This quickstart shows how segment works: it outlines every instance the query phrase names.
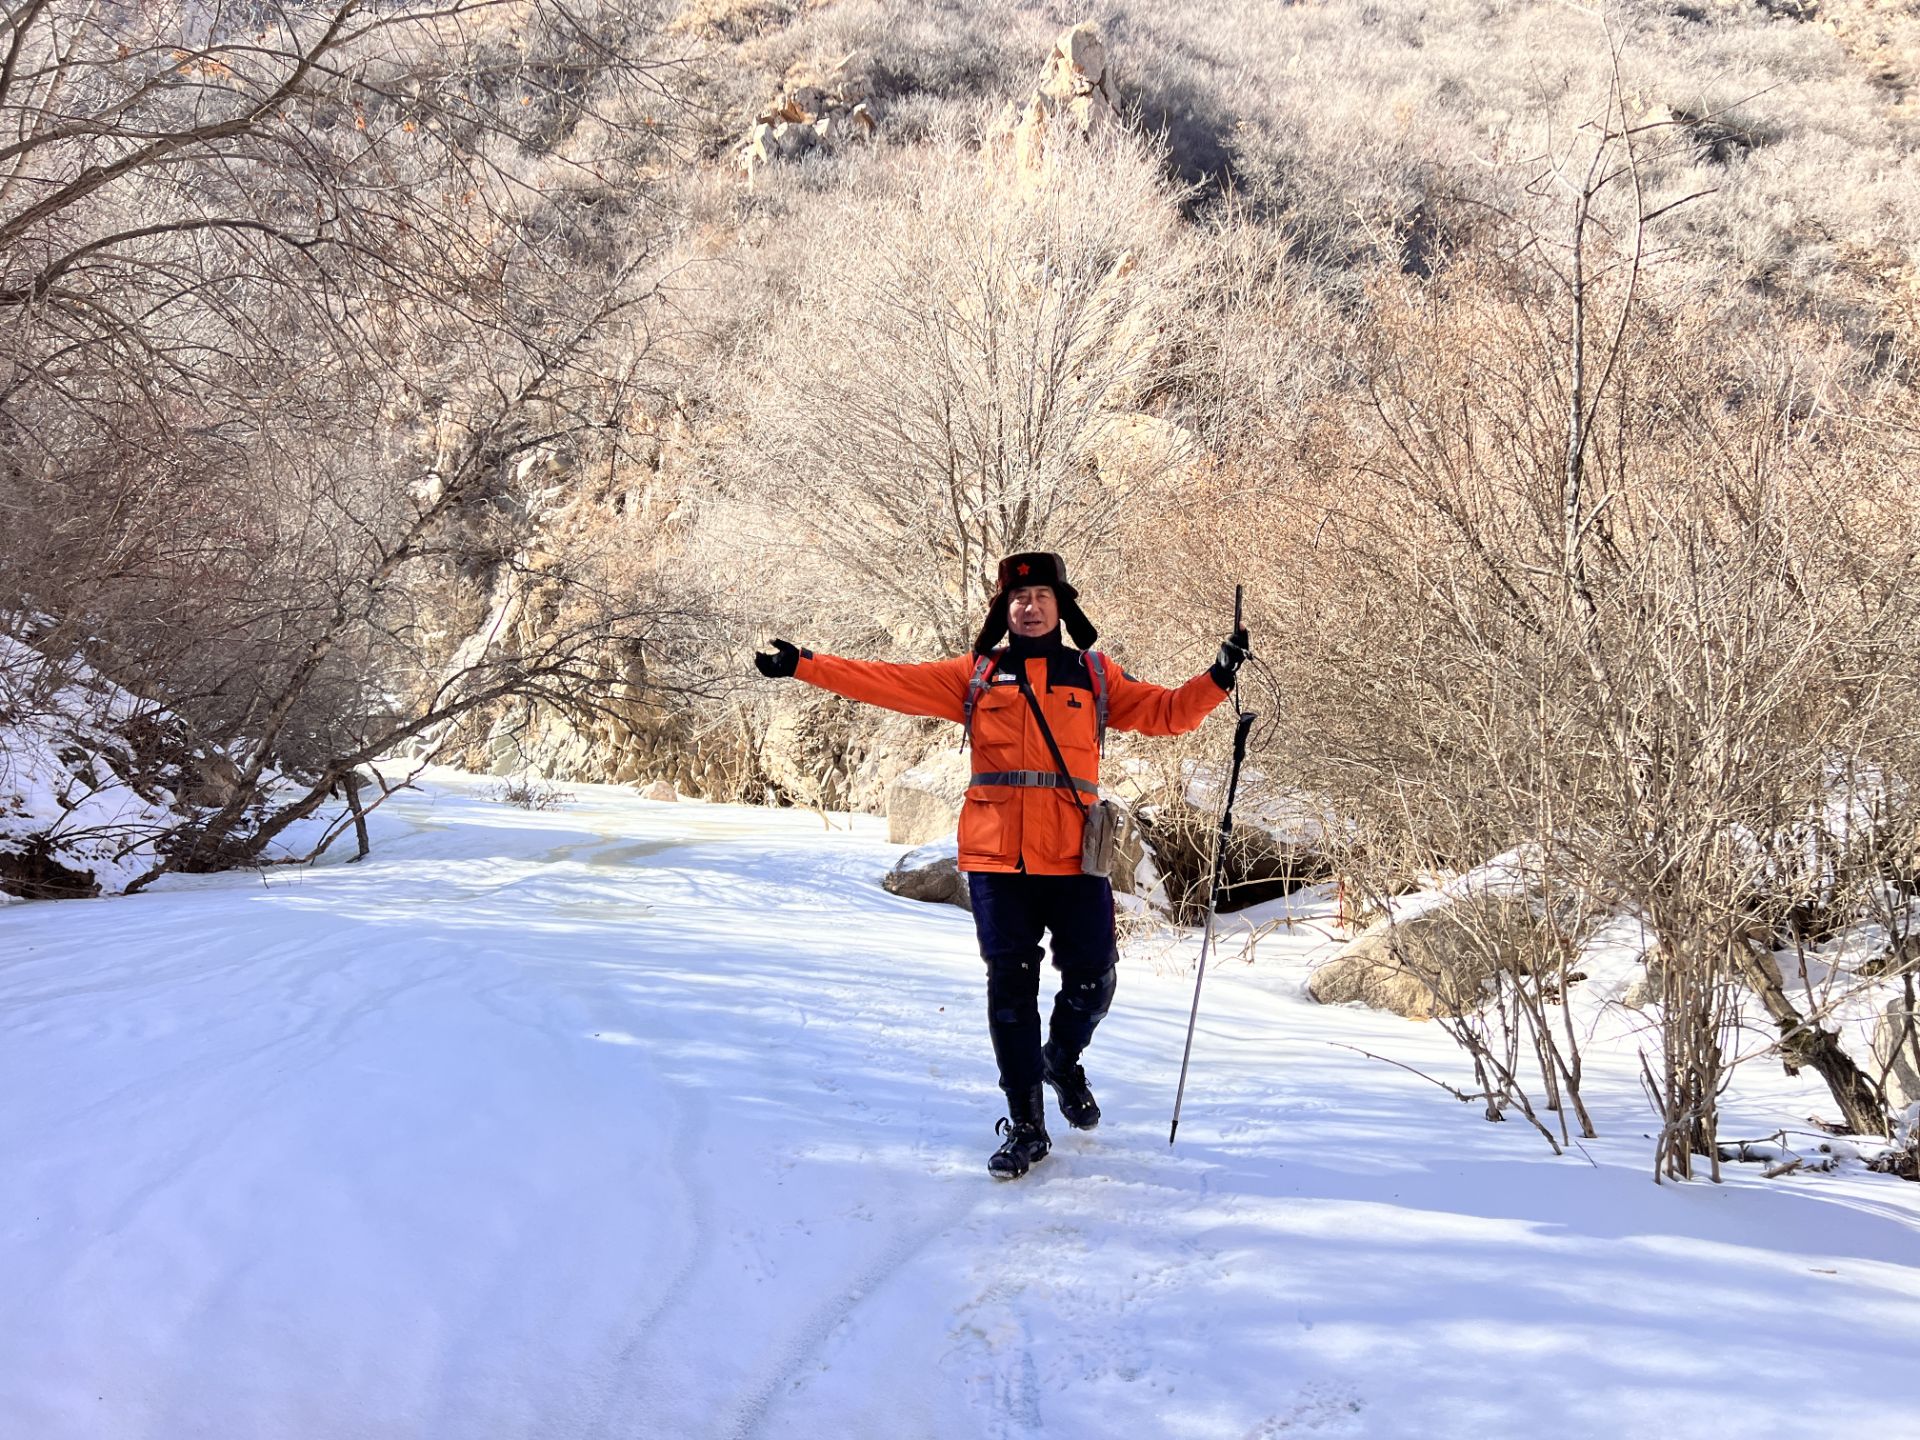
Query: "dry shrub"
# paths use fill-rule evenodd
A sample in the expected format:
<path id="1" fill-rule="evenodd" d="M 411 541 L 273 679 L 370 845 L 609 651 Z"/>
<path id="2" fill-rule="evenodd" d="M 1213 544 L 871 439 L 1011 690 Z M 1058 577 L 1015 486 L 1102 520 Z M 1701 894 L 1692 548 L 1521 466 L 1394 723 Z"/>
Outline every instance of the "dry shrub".
<path id="1" fill-rule="evenodd" d="M 563 808 L 575 799 L 574 793 L 560 789 L 551 782 L 538 777 L 524 776 L 501 782 L 484 792 L 490 800 L 535 812 L 542 812 Z"/>
<path id="2" fill-rule="evenodd" d="M 1848 775 L 1872 775 L 1876 794 L 1904 796 L 1914 762 L 1897 698 L 1909 688 L 1920 613 L 1905 558 L 1920 535 L 1920 514 L 1907 485 L 1906 401 L 1867 393 L 1818 339 L 1784 331 L 1747 344 L 1682 294 L 1671 308 L 1628 299 L 1618 270 L 1588 290 L 1589 324 L 1618 343 L 1586 376 L 1590 426 L 1576 481 L 1570 483 L 1571 303 L 1557 281 L 1515 258 L 1484 250 L 1430 285 L 1376 284 L 1355 383 L 1285 412 L 1235 416 L 1245 444 L 1194 492 L 1204 514 L 1261 539 L 1236 551 L 1200 522 L 1189 533 L 1212 565 L 1229 554 L 1249 577 L 1283 671 L 1271 673 L 1265 762 L 1331 802 L 1355 826 L 1347 863 L 1353 882 L 1384 897 L 1412 874 L 1467 867 L 1521 844 L 1537 846 L 1547 887 L 1642 916 L 1659 938 L 1665 978 L 1662 1057 L 1651 1080 L 1667 1120 L 1660 1166 L 1684 1175 L 1694 1154 L 1712 1155 L 1713 1099 L 1725 1073 L 1734 981 L 1752 982 L 1753 941 L 1784 933 L 1796 900 L 1831 884 L 1830 869 L 1789 836 L 1831 811 Z M 1857 1129 L 1881 1125 L 1847 1060 L 1774 996 L 1768 1006 L 1804 1061 L 1820 1066 Z"/>
<path id="3" fill-rule="evenodd" d="M 1022 192 L 969 151 L 882 156 L 847 190 L 797 206 L 792 227 L 822 243 L 789 250 L 791 291 L 759 343 L 741 358 L 728 403 L 741 419 L 714 450 L 715 492 L 702 523 L 713 547 L 751 576 L 750 599 L 823 640 L 956 653 L 966 647 L 984 609 L 998 556 L 1036 547 L 1067 552 L 1095 586 L 1116 568 L 1111 552 L 1124 493 L 1101 465 L 1132 411 L 1175 373 L 1180 357 L 1166 342 L 1185 288 L 1188 265 L 1170 189 L 1152 152 L 1120 136 L 1109 142 L 1062 146 L 1062 160 L 1046 187 Z"/>

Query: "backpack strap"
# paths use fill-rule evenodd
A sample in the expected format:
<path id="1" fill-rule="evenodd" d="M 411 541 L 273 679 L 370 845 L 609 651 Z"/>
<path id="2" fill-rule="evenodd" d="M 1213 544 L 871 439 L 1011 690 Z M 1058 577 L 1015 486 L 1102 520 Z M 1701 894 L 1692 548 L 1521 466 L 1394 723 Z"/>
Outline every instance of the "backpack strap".
<path id="1" fill-rule="evenodd" d="M 1103 753 L 1109 715 L 1109 681 L 1107 671 L 1108 658 L 1098 651 L 1089 651 L 1084 654 L 1092 685 L 1096 711 L 1098 750 Z"/>
<path id="2" fill-rule="evenodd" d="M 1101 652 L 1086 651 L 1083 656 L 1090 678 L 1095 703 L 1098 750 L 1103 753 L 1109 718 L 1110 692 L 1107 657 Z M 989 686 L 990 678 L 1005 651 L 996 651 L 991 655 L 979 657 L 974 668 L 963 704 L 963 744 L 970 742 L 973 714 L 980 696 Z"/>
<path id="3" fill-rule="evenodd" d="M 980 657 L 974 668 L 963 704 L 963 746 L 970 741 L 973 715 L 979 697 L 988 687 L 991 676 L 1001 653 L 996 651 L 992 654 Z"/>

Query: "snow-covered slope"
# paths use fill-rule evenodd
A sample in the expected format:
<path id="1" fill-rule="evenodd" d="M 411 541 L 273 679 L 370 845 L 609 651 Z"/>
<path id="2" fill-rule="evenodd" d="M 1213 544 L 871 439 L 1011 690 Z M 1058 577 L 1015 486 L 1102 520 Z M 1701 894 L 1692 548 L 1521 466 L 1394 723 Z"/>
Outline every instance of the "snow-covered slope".
<path id="1" fill-rule="evenodd" d="M 121 889 L 155 863 L 154 839 L 179 821 L 169 810 L 174 795 L 151 788 L 143 795 L 122 772 L 132 769 L 121 733 L 155 709 L 75 661 L 72 675 L 52 678 L 45 659 L 20 641 L 0 632 L 0 856 L 43 855 L 76 893 L 92 887 Z M 0 905 L 10 898 L 0 889 Z"/>
<path id="2" fill-rule="evenodd" d="M 476 783 L 442 775 L 378 813 L 375 856 L 361 865 L 172 880 L 139 898 L 13 906 L 0 913 L 0 1429 L 7 1440 L 686 1437 L 1147 1437 L 1920 1435 L 1906 1373 L 1920 1329 L 1920 1186 L 1857 1173 L 1659 1189 L 1648 1180 L 1644 1114 L 1624 1048 L 1589 1055 L 1602 1142 L 1557 1160 L 1521 1125 L 1490 1126 L 1413 1075 L 1338 1047 L 1347 1043 L 1448 1075 L 1459 1063 L 1438 1030 L 1302 999 L 1310 925 L 1212 969 L 1179 1147 L 1165 1143 L 1191 978 L 1130 955 L 1115 1008 L 1087 1062 L 1109 1118 L 1011 1186 L 984 1175 L 997 1107 L 969 919 L 885 894 L 877 880 L 894 855 L 875 821 L 828 833 L 817 816 L 643 801 L 585 786 L 567 809 L 533 814 L 481 800 Z M 1750 1088 L 1730 1109 L 1755 1134 L 1807 1111 L 1807 1092 Z"/>
<path id="3" fill-rule="evenodd" d="M 22 640 L 0 631 L 0 905 L 20 895 L 38 898 L 120 893 L 159 863 L 168 835 L 226 802 L 239 769 L 231 758 L 198 742 L 179 716 L 107 679 L 75 655 L 53 660 Z M 269 770 L 261 787 L 267 792 L 279 777 Z"/>

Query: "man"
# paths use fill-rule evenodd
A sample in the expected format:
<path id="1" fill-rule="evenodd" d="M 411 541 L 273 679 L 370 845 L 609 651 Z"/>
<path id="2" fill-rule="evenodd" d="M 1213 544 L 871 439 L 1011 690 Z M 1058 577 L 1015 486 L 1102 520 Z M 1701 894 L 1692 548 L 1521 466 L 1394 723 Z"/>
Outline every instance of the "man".
<path id="1" fill-rule="evenodd" d="M 755 664 L 768 678 L 796 677 L 852 699 L 909 714 L 941 717 L 968 725 L 972 746 L 972 778 L 959 823 L 959 868 L 966 873 L 981 952 L 986 964 L 989 1029 L 1009 1113 L 995 1128 L 1005 1141 L 987 1163 L 992 1175 L 1016 1179 L 1049 1152 L 1042 1083 L 1052 1086 L 1063 1117 L 1075 1128 L 1093 1129 L 1101 1114 L 1079 1061 L 1114 994 L 1117 952 L 1110 880 L 1081 872 L 1086 805 L 1097 796 L 1102 724 L 1155 736 L 1190 732 L 1228 695 L 1249 646 L 1244 628 L 1225 641 L 1213 666 L 1175 690 L 1138 681 L 1092 650 L 1098 633 L 1082 612 L 1060 555 L 1029 551 L 1001 561 L 997 593 L 971 655 L 921 665 L 856 661 L 800 649 L 780 639 Z M 1050 933 L 1053 963 L 1063 975 L 1043 1047 L 1039 1022 L 1038 989 L 1042 933 Z M 1062 643 L 1062 619 L 1078 649 Z"/>

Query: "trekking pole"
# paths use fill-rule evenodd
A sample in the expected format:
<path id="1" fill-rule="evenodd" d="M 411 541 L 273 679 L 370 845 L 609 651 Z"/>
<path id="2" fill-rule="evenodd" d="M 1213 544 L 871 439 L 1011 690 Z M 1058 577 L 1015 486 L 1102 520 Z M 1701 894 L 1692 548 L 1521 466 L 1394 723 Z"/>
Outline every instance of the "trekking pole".
<path id="1" fill-rule="evenodd" d="M 1194 993 L 1168 1144 L 1173 1146 L 1179 1124 L 1207 958 L 1211 945 L 1224 868 L 1225 855 L 1232 822 L 1232 810 L 1249 734 L 1256 717 L 1254 712 L 1239 710 L 1236 686 L 1235 702 L 1237 721 L 1229 780 L 1219 823 L 1209 883 L 1209 900 Z M 1242 627 L 1242 587 L 1236 585 L 1234 630 L 1236 634 Z"/>

